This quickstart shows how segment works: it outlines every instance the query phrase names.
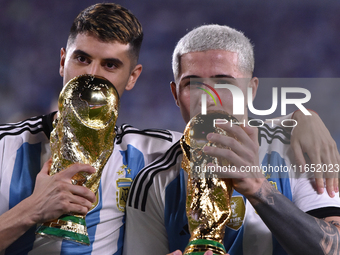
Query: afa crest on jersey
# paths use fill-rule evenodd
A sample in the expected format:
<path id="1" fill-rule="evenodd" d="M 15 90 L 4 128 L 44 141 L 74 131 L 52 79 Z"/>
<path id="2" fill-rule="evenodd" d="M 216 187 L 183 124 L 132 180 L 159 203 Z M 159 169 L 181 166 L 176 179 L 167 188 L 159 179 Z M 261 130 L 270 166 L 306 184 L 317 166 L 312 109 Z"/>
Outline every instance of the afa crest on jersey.
<path id="1" fill-rule="evenodd" d="M 132 181 L 132 179 L 130 178 L 119 178 L 116 182 L 118 191 L 116 192 L 116 196 L 117 206 L 120 211 L 124 212 L 125 210 L 128 194 Z"/>

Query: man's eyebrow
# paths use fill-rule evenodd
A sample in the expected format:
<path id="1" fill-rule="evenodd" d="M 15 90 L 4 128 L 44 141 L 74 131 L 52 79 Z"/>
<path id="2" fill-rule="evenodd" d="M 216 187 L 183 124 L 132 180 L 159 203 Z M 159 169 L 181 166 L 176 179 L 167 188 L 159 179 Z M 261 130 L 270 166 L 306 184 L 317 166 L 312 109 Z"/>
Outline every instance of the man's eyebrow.
<path id="1" fill-rule="evenodd" d="M 113 63 L 118 67 L 123 66 L 123 63 L 120 59 L 116 58 L 105 58 L 104 61 L 107 62 Z"/>
<path id="2" fill-rule="evenodd" d="M 185 79 L 198 78 L 202 78 L 202 77 L 195 75 L 187 75 L 189 76 L 185 76 L 181 79 L 183 80 Z"/>
<path id="3" fill-rule="evenodd" d="M 224 74 L 217 74 L 219 75 L 215 75 L 208 78 L 225 78 L 236 79 L 236 78 L 230 75 Z M 184 79 L 199 78 L 203 78 L 205 77 L 201 77 L 196 75 L 189 75 L 184 77 L 183 76 L 182 80 Z"/>
<path id="4" fill-rule="evenodd" d="M 219 75 L 215 75 L 210 77 L 211 78 L 227 78 L 234 79 L 236 78 L 230 75 L 220 74 Z"/>
<path id="5" fill-rule="evenodd" d="M 92 58 L 90 57 L 92 56 L 87 53 L 83 51 L 78 49 L 79 50 L 76 50 L 71 54 L 76 55 L 82 55 L 88 57 Z"/>

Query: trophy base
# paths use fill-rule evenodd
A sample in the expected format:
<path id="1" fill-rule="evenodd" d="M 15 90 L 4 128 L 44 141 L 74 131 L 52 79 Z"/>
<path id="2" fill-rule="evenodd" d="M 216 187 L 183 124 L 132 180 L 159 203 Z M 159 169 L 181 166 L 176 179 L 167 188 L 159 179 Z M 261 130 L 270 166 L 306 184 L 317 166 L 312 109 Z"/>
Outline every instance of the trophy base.
<path id="1" fill-rule="evenodd" d="M 223 244 L 220 243 L 216 241 L 204 239 L 197 239 L 189 242 L 184 252 L 184 255 L 204 255 L 205 251 L 211 250 L 214 254 L 218 255 L 222 255 L 226 254 L 226 251 L 223 245 Z"/>
<path id="2" fill-rule="evenodd" d="M 80 244 L 86 245 L 90 245 L 90 241 L 88 235 L 85 220 L 84 218 L 79 217 L 71 215 L 62 215 L 61 217 L 55 220 L 48 222 L 43 223 L 36 231 L 36 235 L 37 234 L 48 237 L 54 238 L 58 238 L 76 242 Z"/>

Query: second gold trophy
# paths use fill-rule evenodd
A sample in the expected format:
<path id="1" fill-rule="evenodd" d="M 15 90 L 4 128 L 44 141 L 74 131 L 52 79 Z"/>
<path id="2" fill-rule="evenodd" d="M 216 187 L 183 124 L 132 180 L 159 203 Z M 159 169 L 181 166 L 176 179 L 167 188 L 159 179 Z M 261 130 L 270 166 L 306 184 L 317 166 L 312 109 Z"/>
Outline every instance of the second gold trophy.
<path id="1" fill-rule="evenodd" d="M 233 192 L 231 180 L 218 178 L 209 170 L 210 167 L 217 166 L 228 166 L 231 164 L 227 160 L 206 155 L 203 151 L 204 146 L 220 146 L 210 142 L 206 139 L 207 133 L 216 133 L 228 135 L 226 131 L 215 125 L 216 120 L 237 121 L 234 117 L 222 111 L 211 111 L 205 115 L 199 114 L 193 117 L 187 125 L 185 129 L 184 134 L 180 142 L 183 152 L 182 167 L 188 174 L 187 192 L 186 209 L 191 237 L 183 254 L 202 255 L 208 250 L 212 250 L 214 254 L 221 255 L 226 253 L 223 243 L 225 228 L 231 215 L 230 200 Z"/>

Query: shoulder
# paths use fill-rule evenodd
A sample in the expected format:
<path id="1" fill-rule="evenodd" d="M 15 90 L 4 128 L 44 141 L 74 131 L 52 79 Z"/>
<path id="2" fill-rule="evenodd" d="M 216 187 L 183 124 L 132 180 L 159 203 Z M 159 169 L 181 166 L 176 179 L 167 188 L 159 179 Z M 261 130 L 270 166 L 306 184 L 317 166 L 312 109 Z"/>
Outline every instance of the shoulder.
<path id="1" fill-rule="evenodd" d="M 139 151 L 144 155 L 145 164 L 147 165 L 165 153 L 172 145 L 178 141 L 181 136 L 182 135 L 178 132 L 168 130 L 154 129 L 148 129 L 140 130 L 129 125 L 125 124 L 121 126 L 116 128 L 116 135 L 115 146 L 118 146 L 120 150 L 124 151 L 130 148 L 134 148 Z"/>
<path id="2" fill-rule="evenodd" d="M 156 140 L 167 141 L 171 143 L 173 143 L 180 139 L 181 134 L 179 132 L 167 130 L 159 129 L 145 129 L 141 130 L 127 124 L 123 124 L 123 125 L 116 127 L 116 139 L 117 139 L 116 143 L 119 144 L 124 142 L 124 140 L 131 140 L 138 139 L 147 141 L 148 140 Z"/>
<path id="3" fill-rule="evenodd" d="M 181 167 L 182 156 L 182 152 L 181 147 L 179 141 L 172 146 L 161 156 L 141 170 L 137 175 L 134 180 L 132 184 L 130 189 L 128 202 L 127 206 L 131 207 L 145 211 L 145 206 L 148 201 L 147 197 L 154 195 L 162 197 L 167 186 L 170 183 L 179 175 Z"/>
<path id="4" fill-rule="evenodd" d="M 19 137 L 23 139 L 29 135 L 29 136 L 33 135 L 42 134 L 45 138 L 49 139 L 49 136 L 52 129 L 52 122 L 53 116 L 55 112 L 53 113 L 34 117 L 15 123 L 4 124 L 0 125 L 0 140 L 2 140 L 7 137 Z"/>

